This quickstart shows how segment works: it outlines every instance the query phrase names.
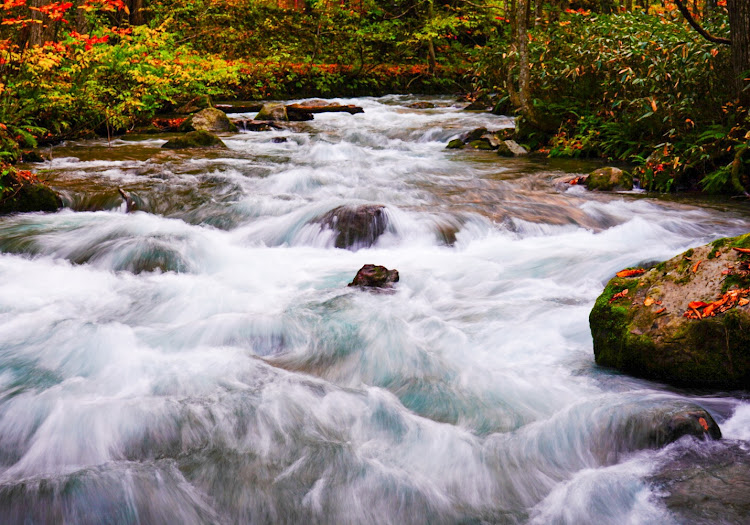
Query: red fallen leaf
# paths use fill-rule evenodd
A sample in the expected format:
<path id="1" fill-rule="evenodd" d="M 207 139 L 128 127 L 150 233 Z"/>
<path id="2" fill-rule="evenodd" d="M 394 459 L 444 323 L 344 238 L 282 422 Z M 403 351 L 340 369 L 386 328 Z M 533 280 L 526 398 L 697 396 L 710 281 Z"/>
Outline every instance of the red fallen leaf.
<path id="1" fill-rule="evenodd" d="M 631 269 L 627 270 L 623 270 L 617 273 L 616 276 L 622 278 L 636 276 L 645 273 L 645 269 Z"/>
<path id="2" fill-rule="evenodd" d="M 688 307 L 692 309 L 696 309 L 701 308 L 708 306 L 708 303 L 706 303 L 702 301 L 694 301 L 689 303 Z"/>
<path id="3" fill-rule="evenodd" d="M 706 420 L 705 419 L 701 417 L 702 418 L 699 418 L 698 422 L 705 431 L 708 431 L 709 427 Z"/>
<path id="4" fill-rule="evenodd" d="M 726 269 L 721 272 L 722 275 L 728 275 L 733 272 L 729 269 Z"/>
<path id="5" fill-rule="evenodd" d="M 700 260 L 692 266 L 692 272 L 695 273 L 697 272 L 698 268 L 703 261 L 701 260 Z"/>
<path id="6" fill-rule="evenodd" d="M 750 254 L 750 249 L 746 248 L 740 248 L 734 247 L 733 250 L 745 254 Z"/>
<path id="7" fill-rule="evenodd" d="M 718 249 L 715 253 L 715 258 L 719 258 L 721 255 L 721 253 Z"/>
<path id="8" fill-rule="evenodd" d="M 629 290 L 625 289 L 620 292 L 613 295 L 609 302 L 611 303 L 612 302 L 616 300 L 624 297 L 628 294 Z"/>
<path id="9" fill-rule="evenodd" d="M 653 313 L 658 314 L 665 312 L 667 308 L 663 307 Z"/>
<path id="10" fill-rule="evenodd" d="M 702 315 L 703 317 L 714 316 L 714 310 L 720 306 L 722 305 L 715 303 L 714 303 L 710 305 L 709 305 L 703 309 Z"/>

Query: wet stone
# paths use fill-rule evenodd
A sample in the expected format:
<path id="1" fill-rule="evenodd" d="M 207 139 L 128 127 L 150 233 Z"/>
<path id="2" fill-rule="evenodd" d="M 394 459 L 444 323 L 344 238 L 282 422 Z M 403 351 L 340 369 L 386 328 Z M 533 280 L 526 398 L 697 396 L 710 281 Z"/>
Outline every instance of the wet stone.
<path id="1" fill-rule="evenodd" d="M 735 443 L 724 444 L 716 443 L 711 446 L 698 449 L 692 448 L 683 451 L 659 468 L 649 481 L 656 488 L 655 493 L 681 523 L 702 524 L 750 524 L 750 456 L 742 445 Z"/>
<path id="2" fill-rule="evenodd" d="M 353 286 L 379 288 L 391 288 L 392 284 L 399 281 L 399 274 L 397 270 L 390 270 L 383 266 L 371 264 L 366 264 L 358 271 L 354 279 L 348 286 Z"/>
<path id="3" fill-rule="evenodd" d="M 384 205 L 363 205 L 361 206 L 342 206 L 332 209 L 317 220 L 324 228 L 328 228 L 336 232 L 335 248 L 355 249 L 372 246 L 379 237 L 384 233 L 387 226 L 387 218 Z"/>

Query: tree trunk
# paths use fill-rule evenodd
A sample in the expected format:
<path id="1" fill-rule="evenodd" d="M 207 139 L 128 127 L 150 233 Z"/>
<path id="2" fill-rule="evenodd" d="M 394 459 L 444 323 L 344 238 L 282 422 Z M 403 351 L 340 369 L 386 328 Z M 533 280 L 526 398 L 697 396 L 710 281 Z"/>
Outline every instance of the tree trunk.
<path id="1" fill-rule="evenodd" d="M 428 67 L 430 75 L 434 75 L 436 71 L 436 55 L 433 40 L 430 36 L 427 41 L 428 51 Z M 434 17 L 434 4 L 433 0 L 428 0 L 428 23 L 432 21 Z"/>
<path id="2" fill-rule="evenodd" d="M 529 0 L 518 0 L 517 5 L 517 31 L 516 35 L 518 48 L 519 64 L 519 98 L 520 108 L 523 114 L 527 115 L 531 115 L 530 80 L 528 38 L 528 34 L 527 30 L 528 22 L 528 12 Z"/>
<path id="3" fill-rule="evenodd" d="M 750 2 L 746 0 L 728 0 L 727 5 L 731 35 L 731 58 L 734 80 L 735 93 L 739 96 L 740 100 L 743 104 L 750 104 L 750 68 Z"/>

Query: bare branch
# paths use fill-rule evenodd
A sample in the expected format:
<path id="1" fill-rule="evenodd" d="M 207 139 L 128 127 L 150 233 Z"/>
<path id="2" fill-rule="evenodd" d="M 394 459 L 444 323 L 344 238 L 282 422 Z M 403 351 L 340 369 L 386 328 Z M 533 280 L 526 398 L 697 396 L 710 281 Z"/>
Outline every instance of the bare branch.
<path id="1" fill-rule="evenodd" d="M 700 26 L 687 8 L 682 2 L 682 0 L 674 0 L 680 12 L 688 22 L 702 37 L 711 42 L 719 44 L 728 45 L 732 44 L 731 40 L 725 38 L 713 36 Z"/>

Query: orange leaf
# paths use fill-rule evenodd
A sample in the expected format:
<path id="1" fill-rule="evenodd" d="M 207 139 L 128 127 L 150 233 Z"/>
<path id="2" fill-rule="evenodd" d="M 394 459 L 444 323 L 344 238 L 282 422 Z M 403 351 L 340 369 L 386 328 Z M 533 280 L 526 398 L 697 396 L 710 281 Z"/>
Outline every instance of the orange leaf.
<path id="1" fill-rule="evenodd" d="M 702 308 L 708 306 L 708 304 L 702 301 L 694 301 L 689 303 L 688 307 L 692 309 Z"/>
<path id="2" fill-rule="evenodd" d="M 698 421 L 702 428 L 706 431 L 708 431 L 709 426 L 708 426 L 707 422 L 704 418 L 700 417 Z"/>
<path id="3" fill-rule="evenodd" d="M 658 111 L 657 110 L 657 104 L 655 99 L 653 97 L 651 100 L 651 107 L 654 112 Z"/>
<path id="4" fill-rule="evenodd" d="M 721 256 L 721 252 L 718 250 L 714 253 L 715 258 L 719 258 Z"/>
<path id="5" fill-rule="evenodd" d="M 644 300 L 644 306 L 650 306 L 654 304 L 655 302 L 654 298 L 648 297 Z"/>
<path id="6" fill-rule="evenodd" d="M 663 307 L 658 310 L 656 312 L 655 310 L 655 314 L 660 314 L 667 310 L 665 309 L 667 308 Z"/>
<path id="7" fill-rule="evenodd" d="M 750 254 L 750 249 L 744 248 L 738 248 L 736 247 L 732 249 L 743 254 Z"/>
<path id="8" fill-rule="evenodd" d="M 692 272 L 695 273 L 697 272 L 698 268 L 703 261 L 701 260 L 700 260 L 692 266 Z"/>
<path id="9" fill-rule="evenodd" d="M 631 269 L 627 270 L 623 270 L 617 273 L 616 276 L 622 278 L 636 276 L 645 273 L 645 269 Z"/>
<path id="10" fill-rule="evenodd" d="M 739 301 L 739 305 L 742 306 L 744 306 L 750 303 L 750 300 L 745 298 L 741 298 Z"/>

